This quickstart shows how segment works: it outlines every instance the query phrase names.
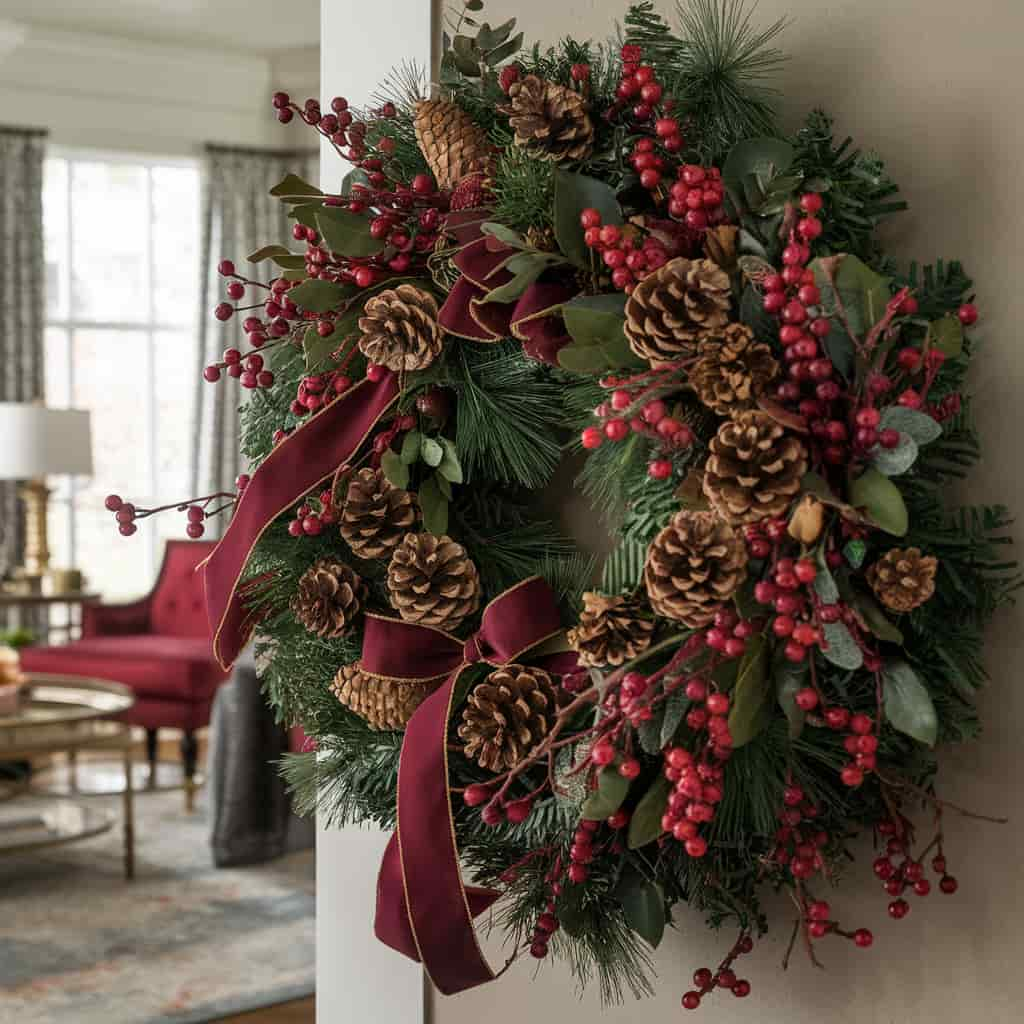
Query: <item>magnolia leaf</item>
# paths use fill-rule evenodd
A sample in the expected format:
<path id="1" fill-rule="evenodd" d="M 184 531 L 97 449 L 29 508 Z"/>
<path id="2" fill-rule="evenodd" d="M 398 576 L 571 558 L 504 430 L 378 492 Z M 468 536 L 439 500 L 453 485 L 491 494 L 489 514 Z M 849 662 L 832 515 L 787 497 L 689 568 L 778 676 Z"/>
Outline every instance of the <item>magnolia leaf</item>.
<path id="1" fill-rule="evenodd" d="M 808 670 L 808 662 L 793 663 L 783 658 L 777 661 L 774 671 L 775 692 L 779 705 L 787 720 L 790 740 L 798 738 L 805 724 L 806 714 L 797 704 L 795 700 L 796 693 L 805 687 Z"/>
<path id="2" fill-rule="evenodd" d="M 763 136 L 743 140 L 734 145 L 728 155 L 722 168 L 722 179 L 733 194 L 742 194 L 744 180 L 751 174 L 755 175 L 766 184 L 774 177 L 788 170 L 792 164 L 795 152 L 791 144 L 779 138 Z"/>
<path id="3" fill-rule="evenodd" d="M 403 489 L 408 486 L 410 475 L 409 468 L 393 450 L 387 449 L 381 457 L 381 468 L 386 478 L 393 486 Z"/>
<path id="4" fill-rule="evenodd" d="M 431 476 L 420 485 L 418 492 L 418 496 L 423 518 L 423 524 L 426 531 L 437 536 L 447 534 L 449 514 L 449 505 L 448 501 L 442 492 L 435 476 Z"/>
<path id="5" fill-rule="evenodd" d="M 319 229 L 317 215 L 323 207 L 321 203 L 312 203 L 302 204 L 295 206 L 289 211 L 288 216 L 304 226 L 317 230 Z"/>
<path id="6" fill-rule="evenodd" d="M 584 230 L 580 222 L 580 215 L 584 209 L 593 208 L 600 213 L 603 224 L 622 225 L 622 213 L 613 191 L 607 184 L 591 177 L 558 169 L 555 175 L 553 223 L 556 239 L 563 254 L 576 265 L 584 269 L 590 269 L 592 254 L 584 242 Z"/>
<path id="7" fill-rule="evenodd" d="M 855 591 L 853 598 L 854 608 L 872 634 L 881 640 L 902 645 L 904 639 L 901 630 L 889 620 L 882 608 L 868 595 L 862 591 Z"/>
<path id="8" fill-rule="evenodd" d="M 327 247 L 332 251 L 345 256 L 361 258 L 375 255 L 380 252 L 384 244 L 382 240 L 376 239 L 370 234 L 370 219 L 340 207 L 330 207 L 324 206 L 319 211 L 316 218 L 318 227 Z"/>
<path id="9" fill-rule="evenodd" d="M 934 746 L 938 735 L 938 717 L 930 694 L 910 665 L 901 660 L 886 661 L 882 670 L 885 713 L 890 723 L 900 732 L 930 747 Z"/>
<path id="10" fill-rule="evenodd" d="M 436 480 L 441 491 L 445 498 L 450 502 L 453 500 L 453 491 L 451 482 L 447 479 L 438 471 L 435 475 L 434 479 Z"/>
<path id="11" fill-rule="evenodd" d="M 463 484 L 464 477 L 462 468 L 455 445 L 451 440 L 442 437 L 438 439 L 444 451 L 443 457 L 437 468 L 439 477 L 450 483 Z"/>
<path id="12" fill-rule="evenodd" d="M 353 287 L 317 279 L 310 279 L 289 290 L 288 296 L 296 305 L 305 310 L 316 313 L 328 312 L 338 307 L 354 294 Z"/>
<path id="13" fill-rule="evenodd" d="M 589 374 L 603 374 L 612 368 L 608 360 L 600 348 L 589 346 L 583 346 L 572 344 L 559 350 L 557 356 L 560 365 L 571 372 Z"/>
<path id="14" fill-rule="evenodd" d="M 495 238 L 504 244 L 517 249 L 527 249 L 527 243 L 521 234 L 502 224 L 488 221 L 480 225 L 480 232 Z"/>
<path id="15" fill-rule="evenodd" d="M 411 465 L 417 461 L 420 456 L 422 434 L 416 430 L 412 430 L 405 435 L 401 450 L 401 459 L 404 464 Z"/>
<path id="16" fill-rule="evenodd" d="M 661 819 L 665 812 L 672 784 L 660 773 L 637 805 L 633 812 L 628 829 L 627 845 L 630 850 L 638 849 L 658 839 L 664 831 L 661 824 Z"/>
<path id="17" fill-rule="evenodd" d="M 625 294 L 614 293 L 589 296 L 579 296 L 562 305 L 562 314 L 567 330 L 578 345 L 601 345 L 610 341 L 617 341 L 623 334 L 625 319 L 624 311 L 626 298 Z"/>
<path id="18" fill-rule="evenodd" d="M 765 725 L 765 711 L 768 693 L 767 646 L 764 637 L 759 633 L 748 638 L 746 651 L 740 662 L 735 685 L 732 691 L 728 724 L 734 748 L 740 748 L 758 735 Z"/>
<path id="19" fill-rule="evenodd" d="M 822 647 L 822 653 L 827 660 L 838 667 L 851 671 L 860 668 L 863 663 L 863 654 L 847 626 L 841 622 L 823 624 L 823 630 L 825 643 Z"/>
<path id="20" fill-rule="evenodd" d="M 629 866 L 623 873 L 616 889 L 616 894 L 622 906 L 625 919 L 630 928 L 653 947 L 657 947 L 663 937 L 666 921 L 664 895 L 661 885 L 647 879 L 633 867 Z"/>
<path id="21" fill-rule="evenodd" d="M 929 323 L 927 339 L 931 347 L 942 352 L 948 357 L 953 358 L 960 355 L 962 351 L 964 337 L 962 324 L 956 316 L 951 313 Z"/>
<path id="22" fill-rule="evenodd" d="M 683 689 L 677 689 L 666 698 L 665 705 L 665 714 L 662 724 L 660 738 L 662 747 L 670 743 L 673 739 L 687 709 L 689 703 Z"/>
<path id="23" fill-rule="evenodd" d="M 886 409 L 881 418 L 878 430 L 892 429 L 912 439 L 920 448 L 938 439 L 942 433 L 942 427 L 928 414 L 898 405 L 893 405 Z"/>
<path id="24" fill-rule="evenodd" d="M 444 456 L 444 450 L 441 444 L 435 439 L 423 436 L 421 442 L 420 451 L 420 455 L 423 461 L 432 468 L 437 468 L 440 464 Z"/>
<path id="25" fill-rule="evenodd" d="M 630 787 L 630 781 L 622 776 L 614 766 L 605 766 L 597 775 L 597 789 L 592 790 L 584 802 L 581 816 L 586 820 L 604 820 L 616 812 L 624 801 Z"/>
<path id="26" fill-rule="evenodd" d="M 906 434 L 900 433 L 899 442 L 895 448 L 886 448 L 878 444 L 872 452 L 871 457 L 872 465 L 881 473 L 888 477 L 901 475 L 909 470 L 917 459 L 919 452 L 918 445 L 913 438 Z"/>
<path id="27" fill-rule="evenodd" d="M 336 331 L 328 337 L 320 337 L 315 324 L 311 324 L 304 336 L 303 342 L 306 370 L 309 373 L 321 372 L 331 358 L 338 350 L 340 344 L 339 339 L 344 337 L 353 330 L 359 315 L 359 310 L 351 310 L 336 321 Z"/>
<path id="28" fill-rule="evenodd" d="M 324 193 L 318 188 L 294 174 L 288 173 L 282 181 L 270 190 L 270 195 L 279 198 L 287 199 L 297 197 L 305 197 L 320 196 Z"/>
<path id="29" fill-rule="evenodd" d="M 651 757 L 660 755 L 662 745 L 660 737 L 665 714 L 665 706 L 663 702 L 651 710 L 651 717 L 640 723 L 637 729 L 637 733 L 641 747 Z"/>
<path id="30" fill-rule="evenodd" d="M 868 467 L 860 476 L 851 481 L 849 487 L 850 501 L 857 508 L 865 509 L 869 517 L 880 528 L 893 536 L 904 536 L 908 528 L 908 513 L 903 497 L 896 485 L 874 467 Z"/>

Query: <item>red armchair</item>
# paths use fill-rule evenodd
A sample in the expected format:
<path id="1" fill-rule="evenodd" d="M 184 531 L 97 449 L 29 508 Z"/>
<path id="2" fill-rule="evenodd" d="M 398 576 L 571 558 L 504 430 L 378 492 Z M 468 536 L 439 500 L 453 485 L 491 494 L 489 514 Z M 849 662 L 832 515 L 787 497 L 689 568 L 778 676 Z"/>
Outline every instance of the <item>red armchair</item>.
<path id="1" fill-rule="evenodd" d="M 146 729 L 150 778 L 155 779 L 158 728 L 174 727 L 183 731 L 182 751 L 185 779 L 186 808 L 192 809 L 197 752 L 196 730 L 208 724 L 215 691 L 226 676 L 213 659 L 199 563 L 211 553 L 212 542 L 169 541 L 155 587 L 144 599 L 124 605 L 93 605 L 84 607 L 81 639 L 64 646 L 24 648 L 21 655 L 22 667 L 28 671 L 90 676 L 121 682 L 133 690 L 137 701 L 122 719 Z"/>

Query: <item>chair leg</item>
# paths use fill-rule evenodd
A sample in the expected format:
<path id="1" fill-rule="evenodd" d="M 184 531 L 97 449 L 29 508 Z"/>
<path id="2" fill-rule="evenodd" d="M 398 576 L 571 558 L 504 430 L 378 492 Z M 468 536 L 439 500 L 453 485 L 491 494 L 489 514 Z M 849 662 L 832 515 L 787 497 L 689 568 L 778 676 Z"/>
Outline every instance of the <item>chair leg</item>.
<path id="1" fill-rule="evenodd" d="M 158 735 L 158 730 L 155 728 L 146 728 L 146 752 L 148 767 L 147 789 L 155 789 L 157 784 Z"/>
<path id="2" fill-rule="evenodd" d="M 181 747 L 184 775 L 185 806 L 186 812 L 191 813 L 194 808 L 195 785 L 194 780 L 197 765 L 198 745 L 194 732 L 188 730 L 182 735 Z"/>

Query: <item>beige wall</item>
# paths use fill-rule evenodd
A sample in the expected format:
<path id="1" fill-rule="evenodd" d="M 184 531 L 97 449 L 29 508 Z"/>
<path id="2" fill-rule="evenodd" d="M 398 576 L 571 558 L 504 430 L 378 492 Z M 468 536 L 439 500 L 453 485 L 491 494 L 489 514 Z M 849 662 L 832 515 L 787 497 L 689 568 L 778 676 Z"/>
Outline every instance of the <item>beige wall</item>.
<path id="1" fill-rule="evenodd" d="M 988 455 L 972 482 L 971 496 L 1024 508 L 1021 464 L 1024 297 L 1019 242 L 1024 230 L 1021 181 L 1024 174 L 1024 4 L 1016 0 L 761 0 L 757 17 L 766 21 L 788 11 L 795 19 L 784 40 L 793 58 L 784 76 L 786 121 L 791 124 L 817 102 L 836 115 L 839 127 L 885 155 L 913 208 L 889 234 L 894 253 L 921 258 L 960 256 L 976 278 L 986 348 L 974 376 Z M 1021 924 L 1024 828 L 1020 798 L 1020 733 L 1024 723 L 1022 612 L 1010 611 L 996 624 L 987 661 L 995 680 L 980 706 L 987 725 L 985 745 L 946 753 L 940 782 L 949 798 L 982 810 L 1015 816 L 1005 827 L 948 821 L 948 854 L 962 884 L 958 895 L 916 901 L 911 915 L 900 924 L 885 920 L 886 896 L 861 872 L 833 901 L 851 921 L 874 929 L 876 946 L 865 953 L 834 941 L 821 944 L 828 971 L 816 972 L 799 956 L 787 975 L 778 969 L 789 926 L 782 905 L 773 930 L 742 967 L 755 989 L 747 1001 L 717 995 L 693 1017 L 711 1021 L 864 1024 L 888 1022 L 1010 1022 L 1024 1017 Z M 532 985 L 533 963 L 520 963 L 502 981 L 455 998 L 434 997 L 431 1019 L 438 1024 L 520 1024 L 524 1021 L 553 1022 L 672 1020 L 685 1013 L 677 1003 L 694 967 L 711 963 L 731 940 L 708 933 L 697 916 L 680 910 L 677 933 L 668 937 L 657 955 L 660 980 L 656 999 L 599 1013 L 592 993 L 578 1002 L 568 973 L 546 966 Z M 487 0 L 492 21 L 516 13 L 528 38 L 603 35 L 625 6 L 608 0 Z"/>

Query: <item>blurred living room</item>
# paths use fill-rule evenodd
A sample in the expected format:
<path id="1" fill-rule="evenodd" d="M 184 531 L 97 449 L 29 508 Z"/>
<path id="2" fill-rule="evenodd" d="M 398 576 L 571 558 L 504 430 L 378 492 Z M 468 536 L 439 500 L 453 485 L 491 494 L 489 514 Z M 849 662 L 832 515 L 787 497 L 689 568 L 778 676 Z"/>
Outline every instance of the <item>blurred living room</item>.
<path id="1" fill-rule="evenodd" d="M 215 545 L 222 517 L 207 517 L 244 486 L 237 405 L 261 367 L 246 366 L 246 380 L 203 381 L 203 369 L 243 339 L 240 318 L 223 324 L 211 314 L 226 296 L 218 265 L 226 254 L 241 261 L 270 237 L 291 237 L 285 209 L 268 191 L 289 172 L 317 181 L 317 134 L 281 123 L 271 101 L 275 92 L 319 96 L 320 0 L 164 0 L 0 0 L 0 430 L 0 793 L 0 1020 L 28 1022 L 313 1021 L 314 950 L 314 826 L 294 812 L 276 763 L 305 739 L 278 722 L 263 698 L 250 655 L 225 672 L 213 656 L 199 566 Z M 142 511 L 170 503 L 172 509 L 149 520 Z M 175 502 L 216 496 L 178 511 Z"/>

